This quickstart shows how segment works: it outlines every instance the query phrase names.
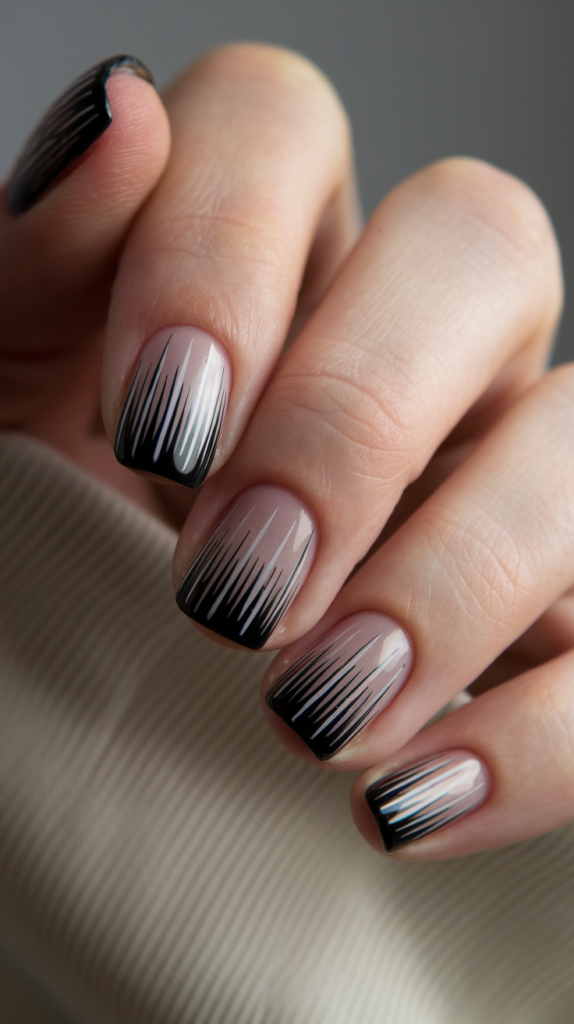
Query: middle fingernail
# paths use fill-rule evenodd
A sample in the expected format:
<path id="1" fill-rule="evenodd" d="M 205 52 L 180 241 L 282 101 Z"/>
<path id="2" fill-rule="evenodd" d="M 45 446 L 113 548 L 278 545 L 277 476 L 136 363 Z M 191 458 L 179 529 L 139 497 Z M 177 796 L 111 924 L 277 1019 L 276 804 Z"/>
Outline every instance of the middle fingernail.
<path id="1" fill-rule="evenodd" d="M 311 568 L 316 545 L 316 530 L 309 512 L 297 496 L 277 485 L 261 484 L 247 488 L 229 505 L 218 525 L 199 553 L 179 586 L 176 599 L 180 609 L 195 621 L 228 639 L 255 650 L 263 646 L 300 590 Z"/>
<path id="2" fill-rule="evenodd" d="M 412 645 L 407 635 L 394 619 L 377 612 L 361 612 L 350 616 L 339 623 L 282 674 L 266 695 L 266 704 L 299 735 L 321 761 L 333 756 L 355 736 L 393 699 L 404 684 L 411 670 L 413 659 Z"/>

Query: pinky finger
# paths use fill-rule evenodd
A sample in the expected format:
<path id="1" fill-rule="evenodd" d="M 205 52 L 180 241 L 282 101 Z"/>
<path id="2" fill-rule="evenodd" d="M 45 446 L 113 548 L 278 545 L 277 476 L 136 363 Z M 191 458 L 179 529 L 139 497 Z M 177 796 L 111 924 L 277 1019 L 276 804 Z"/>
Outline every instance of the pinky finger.
<path id="1" fill-rule="evenodd" d="M 353 811 L 357 827 L 374 848 L 405 860 L 428 860 L 441 859 L 502 846 L 551 831 L 574 820 L 574 652 L 570 652 L 486 693 L 418 734 L 391 759 L 364 772 L 355 782 L 352 795 Z"/>

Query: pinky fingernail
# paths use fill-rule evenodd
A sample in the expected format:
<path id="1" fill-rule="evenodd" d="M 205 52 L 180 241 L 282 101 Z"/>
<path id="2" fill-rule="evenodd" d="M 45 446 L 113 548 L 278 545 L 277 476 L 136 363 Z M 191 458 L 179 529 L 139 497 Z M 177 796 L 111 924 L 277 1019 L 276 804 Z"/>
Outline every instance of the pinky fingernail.
<path id="1" fill-rule="evenodd" d="M 368 787 L 365 794 L 368 805 L 374 816 L 386 851 L 393 852 L 446 826 L 477 808 L 487 798 L 489 786 L 487 771 L 481 760 L 469 752 L 452 750 L 405 767 L 376 781 Z"/>

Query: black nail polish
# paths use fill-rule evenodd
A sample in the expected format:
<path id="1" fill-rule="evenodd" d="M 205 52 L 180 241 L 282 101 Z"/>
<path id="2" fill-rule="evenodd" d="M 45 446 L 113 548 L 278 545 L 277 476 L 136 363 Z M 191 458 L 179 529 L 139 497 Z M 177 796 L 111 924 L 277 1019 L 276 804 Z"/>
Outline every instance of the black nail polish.
<path id="1" fill-rule="evenodd" d="M 482 761 L 470 752 L 453 750 L 411 765 L 380 779 L 368 787 L 365 797 L 378 825 L 385 850 L 391 852 L 446 826 L 477 808 L 488 796 L 488 776 Z"/>
<path id="2" fill-rule="evenodd" d="M 412 650 L 408 637 L 395 620 L 380 613 L 367 611 L 356 613 L 339 623 L 282 674 L 266 695 L 266 704 L 300 736 L 318 759 L 327 760 L 339 751 L 365 727 L 396 696 L 408 677 L 412 663 Z"/>
<path id="3" fill-rule="evenodd" d="M 8 188 L 8 204 L 14 215 L 23 213 L 35 204 L 49 185 L 78 157 L 84 153 L 106 130 L 113 121 L 105 86 L 109 75 L 119 69 L 133 73 L 153 84 L 151 73 L 141 62 L 131 56 L 118 55 L 93 67 L 80 77 L 54 102 L 30 137 L 14 168 Z"/>

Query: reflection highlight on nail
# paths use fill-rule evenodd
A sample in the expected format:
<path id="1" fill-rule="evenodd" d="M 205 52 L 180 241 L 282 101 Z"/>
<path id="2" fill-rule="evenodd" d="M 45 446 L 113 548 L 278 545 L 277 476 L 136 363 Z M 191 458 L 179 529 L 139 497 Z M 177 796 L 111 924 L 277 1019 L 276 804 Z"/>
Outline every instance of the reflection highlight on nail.
<path id="1" fill-rule="evenodd" d="M 367 802 L 376 820 L 386 852 L 391 852 L 442 828 L 478 807 L 488 796 L 488 775 L 483 762 L 470 752 L 452 750 L 408 766 L 380 779 L 369 786 L 365 794 Z"/>

